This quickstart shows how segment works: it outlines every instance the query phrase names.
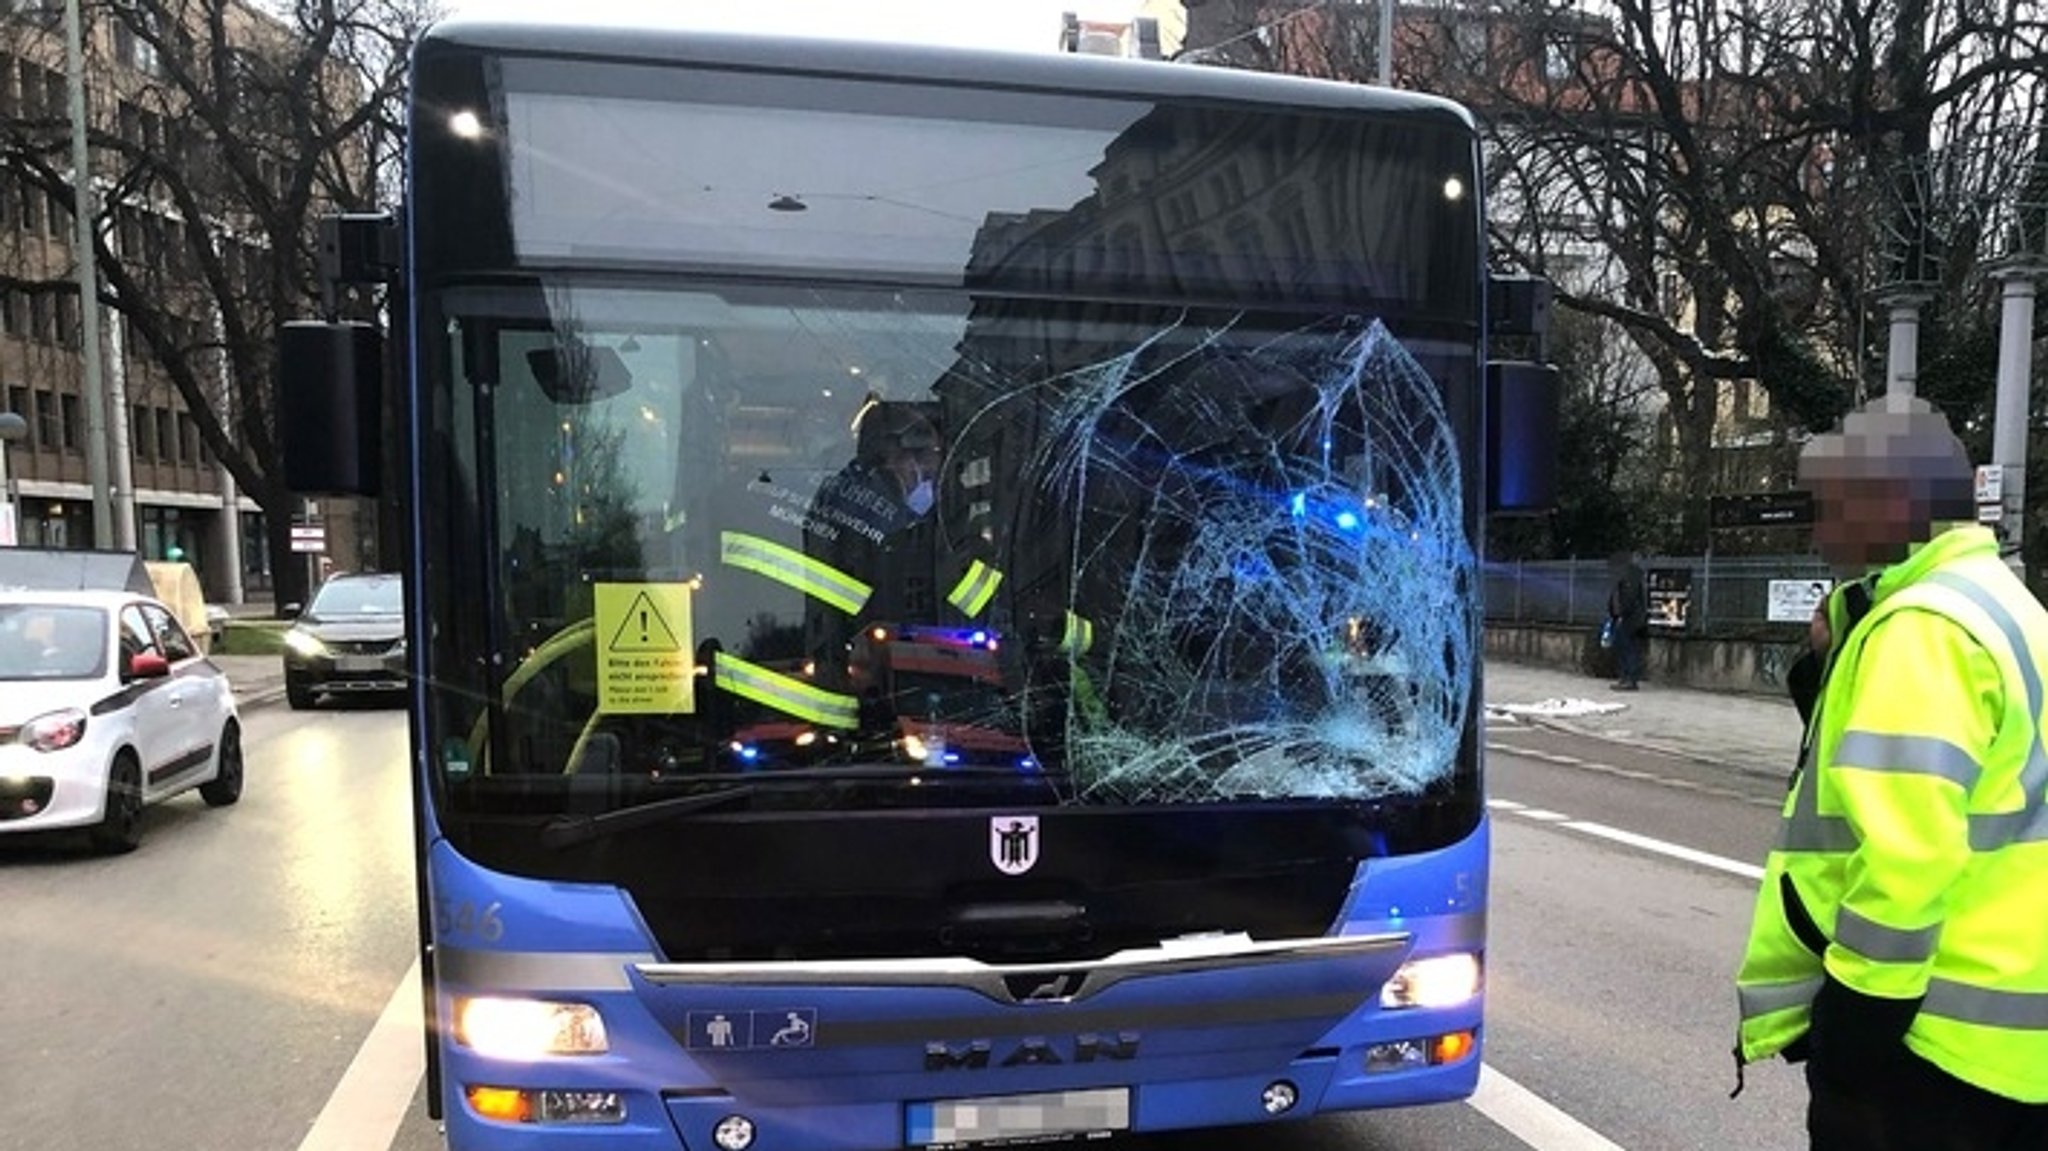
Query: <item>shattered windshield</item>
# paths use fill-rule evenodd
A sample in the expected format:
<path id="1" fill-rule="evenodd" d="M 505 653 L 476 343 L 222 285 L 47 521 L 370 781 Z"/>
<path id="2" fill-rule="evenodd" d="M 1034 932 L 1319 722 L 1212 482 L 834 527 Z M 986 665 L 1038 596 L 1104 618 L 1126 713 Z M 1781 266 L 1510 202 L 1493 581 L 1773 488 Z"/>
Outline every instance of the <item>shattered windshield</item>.
<path id="1" fill-rule="evenodd" d="M 1464 451 L 1439 379 L 1470 383 L 1455 346 L 1400 340 L 1375 319 L 1101 307 L 890 292 L 759 289 L 701 293 L 558 287 L 455 292 L 449 353 L 459 372 L 489 386 L 472 417 L 488 424 L 492 607 L 528 702 L 505 717 L 509 736 L 464 770 L 497 774 L 595 772 L 726 774 L 838 763 L 1000 767 L 1039 775 L 1073 800 L 1139 802 L 1412 794 L 1451 771 L 1470 707 L 1475 640 Z M 576 325 L 536 327 L 542 312 Z"/>

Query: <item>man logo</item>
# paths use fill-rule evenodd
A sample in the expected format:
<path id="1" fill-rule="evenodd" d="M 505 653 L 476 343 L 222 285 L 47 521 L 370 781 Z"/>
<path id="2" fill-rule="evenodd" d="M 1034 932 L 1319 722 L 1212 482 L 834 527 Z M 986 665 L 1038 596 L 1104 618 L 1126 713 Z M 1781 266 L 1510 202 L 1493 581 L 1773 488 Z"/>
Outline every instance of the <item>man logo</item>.
<path id="1" fill-rule="evenodd" d="M 1021 875 L 1029 871 L 1036 863 L 1039 852 L 1039 821 L 1037 816 L 997 816 L 990 820 L 990 848 L 992 861 L 998 870 L 1008 875 Z"/>

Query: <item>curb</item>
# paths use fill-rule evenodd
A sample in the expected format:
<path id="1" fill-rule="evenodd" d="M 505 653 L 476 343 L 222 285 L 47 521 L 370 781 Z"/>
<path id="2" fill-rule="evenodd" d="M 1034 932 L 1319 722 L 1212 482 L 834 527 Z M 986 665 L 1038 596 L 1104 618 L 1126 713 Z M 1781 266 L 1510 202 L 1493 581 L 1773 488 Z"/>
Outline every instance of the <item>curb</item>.
<path id="1" fill-rule="evenodd" d="M 237 692 L 236 705 L 238 710 L 251 710 L 273 706 L 285 699 L 286 691 L 283 686 L 260 689 L 244 694 Z"/>

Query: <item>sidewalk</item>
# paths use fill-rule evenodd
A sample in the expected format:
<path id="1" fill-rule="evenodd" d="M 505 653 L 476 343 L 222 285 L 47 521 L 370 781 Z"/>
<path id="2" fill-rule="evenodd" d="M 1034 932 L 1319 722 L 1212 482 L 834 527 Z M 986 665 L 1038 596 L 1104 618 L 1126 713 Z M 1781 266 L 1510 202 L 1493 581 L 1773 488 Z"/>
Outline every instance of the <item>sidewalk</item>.
<path id="1" fill-rule="evenodd" d="M 278 655 L 216 655 L 208 658 L 229 677 L 239 707 L 248 708 L 278 702 L 284 698 L 283 659 Z"/>
<path id="2" fill-rule="evenodd" d="M 1489 712 L 1513 707 L 1516 722 L 1626 743 L 1781 780 L 1794 764 L 1802 732 L 1797 712 L 1788 699 L 1699 691 L 1645 681 L 1637 692 L 1617 692 L 1604 680 L 1555 669 L 1491 659 L 1485 665 L 1485 699 Z M 1569 714 L 1583 709 L 1568 706 L 1557 709 L 1568 714 L 1552 716 L 1545 707 L 1520 710 L 1549 701 L 1583 702 L 1610 709 L 1594 714 Z"/>

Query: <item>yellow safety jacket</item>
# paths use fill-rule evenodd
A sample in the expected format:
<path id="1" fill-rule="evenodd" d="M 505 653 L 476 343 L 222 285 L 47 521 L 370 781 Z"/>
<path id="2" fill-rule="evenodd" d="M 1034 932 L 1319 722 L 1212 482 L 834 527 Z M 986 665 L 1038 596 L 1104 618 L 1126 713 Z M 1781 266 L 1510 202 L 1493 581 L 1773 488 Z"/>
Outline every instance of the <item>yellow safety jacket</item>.
<path id="1" fill-rule="evenodd" d="M 1910 1050 L 1963 1081 L 2023 1103 L 2048 1103 L 2048 750 L 2043 743 L 2044 684 L 2048 683 L 2048 615 L 2001 560 L 1990 531 L 1973 526 L 1951 528 L 1877 578 L 1868 615 L 1846 634 L 1836 629 L 1830 663 L 1759 894 L 1747 950 L 1737 977 L 1741 1018 L 1738 1057 L 1746 1063 L 1779 1053 L 1808 1031 L 1812 1001 L 1827 975 L 1864 996 L 1922 1002 L 1904 1040 Z"/>

